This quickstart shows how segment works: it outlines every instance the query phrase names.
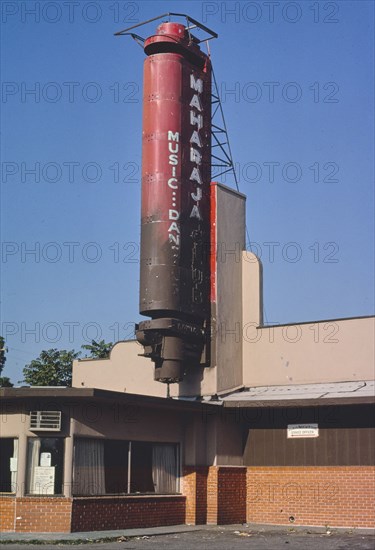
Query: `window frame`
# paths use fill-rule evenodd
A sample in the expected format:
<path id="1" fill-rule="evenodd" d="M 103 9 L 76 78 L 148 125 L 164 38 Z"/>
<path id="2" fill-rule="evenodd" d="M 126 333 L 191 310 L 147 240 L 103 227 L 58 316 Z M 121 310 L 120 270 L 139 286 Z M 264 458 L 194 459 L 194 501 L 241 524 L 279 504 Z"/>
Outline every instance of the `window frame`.
<path id="1" fill-rule="evenodd" d="M 72 494 L 73 498 L 86 497 L 125 496 L 156 496 L 181 495 L 181 442 L 150 441 L 130 439 L 100 438 L 96 437 L 74 436 L 73 441 L 73 448 L 72 481 Z M 77 493 L 74 488 L 77 481 L 75 479 L 75 469 L 76 443 L 80 440 L 102 441 L 104 446 L 106 442 L 124 442 L 127 446 L 128 455 L 127 458 L 127 483 L 125 492 L 106 492 L 98 494 L 89 494 Z M 151 453 L 153 452 L 153 447 L 163 445 L 173 447 L 175 458 L 175 491 L 171 493 L 157 493 L 156 490 L 143 492 L 131 490 L 132 481 L 132 464 L 133 460 L 132 447 L 137 444 L 146 444 L 150 445 Z M 106 465 L 104 463 L 104 473 L 106 469 Z M 104 481 L 104 486 L 107 484 Z"/>
<path id="2" fill-rule="evenodd" d="M 25 497 L 64 497 L 65 464 L 66 437 L 62 435 L 52 434 L 47 435 L 43 433 L 43 435 L 33 436 L 28 436 L 26 444 L 26 465 L 25 488 Z M 61 441 L 61 456 L 58 464 L 54 465 L 60 468 L 59 478 L 60 490 L 59 492 L 55 492 L 55 487 L 53 493 L 45 492 L 31 492 L 31 481 L 30 476 L 32 476 L 31 470 L 31 466 L 29 463 L 29 444 L 33 441 L 41 441 L 47 439 Z M 41 457 L 42 449 L 39 450 L 38 467 Z M 57 483 L 55 478 L 53 483 Z"/>
<path id="3" fill-rule="evenodd" d="M 13 456 L 7 456 L 5 460 L 9 460 L 10 488 L 15 490 L 5 491 L 1 490 L 1 484 L 0 487 L 0 495 L 4 496 L 8 495 L 11 496 L 15 496 L 17 492 L 17 481 L 19 473 L 19 467 L 18 469 L 19 461 L 19 443 L 20 439 L 19 436 L 6 436 L 4 437 L 0 437 L 0 445 L 3 440 L 13 440 Z M 15 457 L 17 465 L 17 469 L 13 472 L 15 472 L 15 481 L 12 481 L 12 471 L 10 468 L 10 459 Z M 17 441 L 16 449 L 16 456 L 14 456 L 15 451 L 14 442 Z"/>

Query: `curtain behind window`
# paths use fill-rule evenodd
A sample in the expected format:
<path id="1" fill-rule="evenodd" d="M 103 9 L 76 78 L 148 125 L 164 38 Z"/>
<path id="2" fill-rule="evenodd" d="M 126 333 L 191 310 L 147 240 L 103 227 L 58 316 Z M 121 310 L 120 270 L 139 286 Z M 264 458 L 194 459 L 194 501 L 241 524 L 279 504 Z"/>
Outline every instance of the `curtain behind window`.
<path id="1" fill-rule="evenodd" d="M 75 439 L 74 452 L 74 473 L 73 494 L 78 495 L 101 495 L 105 494 L 105 479 L 104 456 L 104 441 L 100 440 L 86 439 Z"/>
<path id="2" fill-rule="evenodd" d="M 175 447 L 171 445 L 154 445 L 152 453 L 152 471 L 153 481 L 156 493 L 163 494 L 176 493 L 176 464 Z"/>
<path id="3" fill-rule="evenodd" d="M 16 488 L 17 476 L 18 464 L 17 466 L 17 470 L 13 471 L 11 471 L 11 492 L 16 492 Z M 13 446 L 13 458 L 17 460 L 18 458 L 18 439 L 14 439 Z"/>
<path id="4" fill-rule="evenodd" d="M 40 451 L 41 447 L 41 442 L 39 438 L 30 438 L 28 441 L 28 453 L 27 462 L 29 470 L 28 474 L 27 493 L 32 494 L 39 494 L 39 487 L 35 487 L 35 469 L 39 464 Z"/>

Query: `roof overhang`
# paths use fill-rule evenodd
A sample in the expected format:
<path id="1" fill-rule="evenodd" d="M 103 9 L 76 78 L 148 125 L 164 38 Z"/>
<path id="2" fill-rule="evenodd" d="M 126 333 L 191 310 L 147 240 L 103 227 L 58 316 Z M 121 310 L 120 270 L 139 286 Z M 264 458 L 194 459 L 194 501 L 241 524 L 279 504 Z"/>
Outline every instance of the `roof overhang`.
<path id="1" fill-rule="evenodd" d="M 200 412 L 203 408 L 212 407 L 213 403 L 169 398 L 165 398 L 111 391 L 94 388 L 49 387 L 22 387 L 20 388 L 0 388 L 0 397 L 1 401 L 22 402 L 28 400 L 39 400 L 46 399 L 64 402 L 81 401 L 79 402 L 99 401 L 102 403 L 120 403 L 136 405 L 148 408 L 169 409 L 180 411 Z"/>
<path id="2" fill-rule="evenodd" d="M 315 384 L 307 384 L 276 386 L 251 387 L 246 389 L 228 394 L 221 399 L 225 408 L 261 408 L 268 407 L 272 408 L 289 407 L 315 407 L 345 405 L 352 405 L 371 404 L 375 403 L 375 383 L 372 381 L 338 382 Z"/>
<path id="3" fill-rule="evenodd" d="M 27 400 L 39 400 L 44 399 L 68 402 L 79 400 L 84 402 L 95 401 L 110 403 L 117 402 L 127 404 L 131 404 L 148 408 L 163 409 L 178 411 L 200 412 L 208 409 L 212 410 L 213 406 L 226 409 L 241 408 L 274 408 L 344 406 L 357 405 L 367 405 L 375 403 L 375 381 L 356 381 L 354 382 L 339 382 L 316 384 L 304 384 L 284 386 L 272 386 L 252 387 L 239 390 L 220 397 L 213 397 L 209 400 L 201 400 L 178 398 L 166 398 L 111 391 L 94 388 L 40 387 L 0 388 L 0 397 L 2 402 L 21 402 Z"/>

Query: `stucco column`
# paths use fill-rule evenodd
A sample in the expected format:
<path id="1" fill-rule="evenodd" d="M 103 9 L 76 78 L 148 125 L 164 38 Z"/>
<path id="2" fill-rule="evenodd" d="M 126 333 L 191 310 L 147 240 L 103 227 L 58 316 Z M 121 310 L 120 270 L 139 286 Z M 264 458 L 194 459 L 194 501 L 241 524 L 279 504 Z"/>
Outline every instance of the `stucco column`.
<path id="1" fill-rule="evenodd" d="M 69 434 L 65 439 L 64 460 L 64 472 L 63 493 L 65 497 L 72 497 L 73 464 L 73 427 L 74 419 L 70 417 Z"/>
<path id="2" fill-rule="evenodd" d="M 25 495 L 26 489 L 26 479 L 27 457 L 27 438 L 26 433 L 20 433 L 18 440 L 18 449 L 17 472 L 17 478 L 16 497 L 21 497 Z"/>

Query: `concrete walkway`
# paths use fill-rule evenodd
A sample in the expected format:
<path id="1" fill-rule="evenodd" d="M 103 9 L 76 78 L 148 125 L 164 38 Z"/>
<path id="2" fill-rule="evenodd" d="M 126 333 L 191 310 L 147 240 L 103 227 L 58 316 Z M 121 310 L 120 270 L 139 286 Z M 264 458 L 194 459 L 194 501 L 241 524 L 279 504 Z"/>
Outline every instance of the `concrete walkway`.
<path id="1" fill-rule="evenodd" d="M 61 543 L 66 542 L 71 544 L 79 542 L 110 541 L 125 538 L 158 536 L 198 531 L 231 531 L 247 529 L 259 533 L 264 533 L 273 531 L 282 532 L 328 533 L 326 527 L 313 527 L 286 525 L 275 526 L 266 524 L 262 525 L 258 524 L 241 524 L 239 525 L 227 525 L 223 526 L 209 525 L 181 525 L 150 528 L 144 528 L 119 530 L 67 533 L 0 533 L 0 545 L 8 542 L 41 543 Z M 350 533 L 354 532 L 358 534 L 371 535 L 375 535 L 375 529 L 330 528 L 330 532 L 335 533 Z"/>

